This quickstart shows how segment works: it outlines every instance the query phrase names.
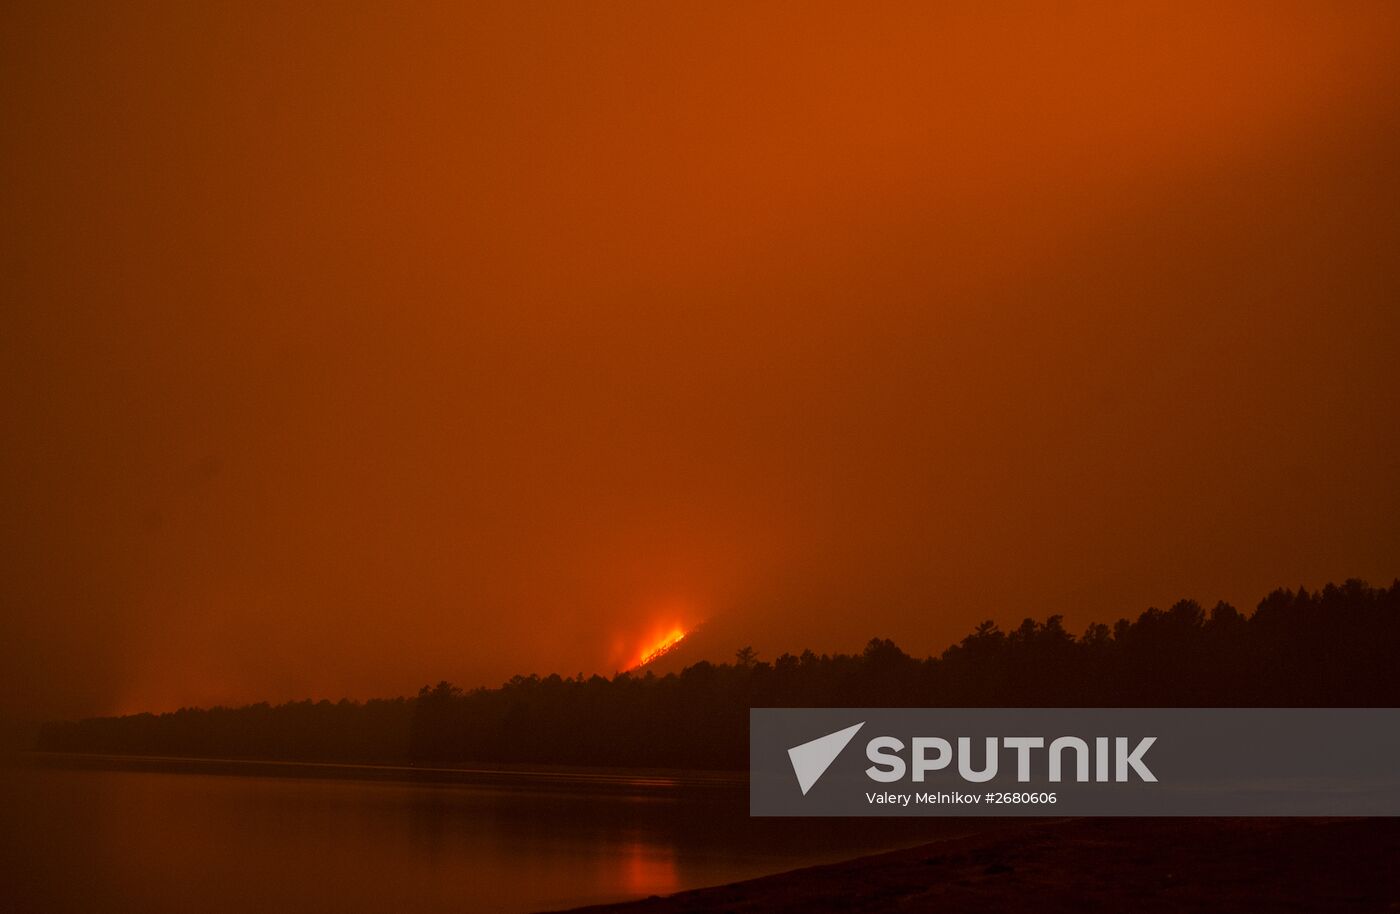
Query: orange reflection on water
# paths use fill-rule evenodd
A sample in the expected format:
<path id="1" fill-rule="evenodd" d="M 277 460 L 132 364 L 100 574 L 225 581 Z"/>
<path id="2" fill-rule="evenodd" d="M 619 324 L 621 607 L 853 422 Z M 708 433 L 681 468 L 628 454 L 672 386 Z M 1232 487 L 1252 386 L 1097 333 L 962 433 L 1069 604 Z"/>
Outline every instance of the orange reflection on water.
<path id="1" fill-rule="evenodd" d="M 628 892 L 643 896 L 672 894 L 680 889 L 673 849 L 631 841 L 621 849 L 621 882 Z"/>

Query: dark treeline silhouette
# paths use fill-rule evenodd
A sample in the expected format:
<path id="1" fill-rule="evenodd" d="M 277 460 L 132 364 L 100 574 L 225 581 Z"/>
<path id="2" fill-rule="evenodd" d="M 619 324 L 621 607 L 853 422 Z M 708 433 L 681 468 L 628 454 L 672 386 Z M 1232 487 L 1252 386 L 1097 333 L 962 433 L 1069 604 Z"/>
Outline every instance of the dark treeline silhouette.
<path id="1" fill-rule="evenodd" d="M 404 763 L 416 703 L 409 698 L 391 698 L 366 701 L 299 701 L 276 705 L 261 703 L 235 708 L 186 708 L 163 714 L 150 713 L 42 724 L 36 745 L 41 750 L 214 758 L 396 763 Z"/>
<path id="2" fill-rule="evenodd" d="M 397 762 L 429 765 L 490 762 L 707 768 L 746 768 L 748 708 L 769 706 L 1122 707 L 1201 706 L 1394 706 L 1400 703 L 1400 580 L 1383 590 L 1352 580 L 1314 592 L 1279 590 L 1266 597 L 1248 617 L 1224 602 L 1207 611 L 1190 599 L 1112 625 L 1094 624 L 1078 639 L 1063 628 L 1059 615 L 1004 631 L 989 621 L 938 657 L 915 659 L 887 640 L 872 639 L 860 655 L 783 654 L 770 664 L 743 647 L 730 664 L 695 663 L 678 674 L 577 678 L 517 676 L 499 688 L 462 691 L 445 682 L 422 689 L 416 699 L 268 704 L 55 723 L 43 727 L 37 745 L 46 750 L 278 759 Z"/>

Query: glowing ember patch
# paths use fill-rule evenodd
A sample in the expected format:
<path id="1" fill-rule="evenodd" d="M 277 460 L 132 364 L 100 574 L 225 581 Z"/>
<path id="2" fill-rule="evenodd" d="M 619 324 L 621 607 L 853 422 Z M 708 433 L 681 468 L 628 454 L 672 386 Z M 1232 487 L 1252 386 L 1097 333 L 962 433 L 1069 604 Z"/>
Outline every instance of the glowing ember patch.
<path id="1" fill-rule="evenodd" d="M 679 628 L 675 628 L 669 633 L 642 651 L 639 659 L 638 667 L 644 666 L 668 652 L 686 637 L 686 632 Z"/>

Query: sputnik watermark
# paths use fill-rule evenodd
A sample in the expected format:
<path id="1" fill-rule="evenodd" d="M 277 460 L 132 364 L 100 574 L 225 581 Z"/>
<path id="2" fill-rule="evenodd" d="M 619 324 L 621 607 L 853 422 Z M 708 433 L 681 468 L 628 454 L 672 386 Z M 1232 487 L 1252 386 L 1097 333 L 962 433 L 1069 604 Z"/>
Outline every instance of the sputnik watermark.
<path id="1" fill-rule="evenodd" d="M 1400 815 L 1400 709 L 752 709 L 750 724 L 750 808 L 753 815 L 1038 815 L 1053 805 L 1056 815 Z"/>
<path id="2" fill-rule="evenodd" d="M 929 773 L 949 768 L 954 751 L 949 740 L 941 737 L 913 737 L 910 762 L 907 766 L 901 754 L 906 746 L 896 737 L 878 737 L 867 742 L 867 758 L 874 763 L 865 770 L 868 777 L 879 782 L 901 781 L 910 770 L 913 782 L 923 782 Z M 957 737 L 957 775 L 967 782 L 987 783 L 997 777 L 999 770 L 999 747 L 1015 751 L 1016 779 L 1020 783 L 1030 782 L 1035 750 L 1046 749 L 1046 738 L 1039 737 L 986 737 L 982 766 L 975 767 L 972 738 Z M 1073 753 L 1074 779 L 1081 782 L 1090 781 L 1089 741 L 1076 736 L 1063 736 L 1051 740 L 1045 756 L 1050 783 L 1063 781 L 1065 753 Z M 1112 779 L 1119 782 L 1128 781 L 1130 772 L 1144 782 L 1156 782 L 1157 778 L 1143 762 L 1143 756 L 1156 740 L 1156 736 L 1144 736 L 1129 750 L 1130 738 L 1114 737 L 1111 742 L 1115 748 Z M 1094 737 L 1095 781 L 1106 782 L 1110 779 L 1110 737 Z"/>

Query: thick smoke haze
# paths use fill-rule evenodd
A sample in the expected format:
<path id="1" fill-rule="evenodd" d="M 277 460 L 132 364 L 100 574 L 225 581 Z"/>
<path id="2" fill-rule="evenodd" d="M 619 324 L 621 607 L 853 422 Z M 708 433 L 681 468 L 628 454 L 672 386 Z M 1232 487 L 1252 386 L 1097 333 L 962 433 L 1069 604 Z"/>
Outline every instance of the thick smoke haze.
<path id="1" fill-rule="evenodd" d="M 1248 605 L 1275 586 L 1400 575 L 1400 67 L 1400 10 L 1389 4 L 1083 6 L 739 4 L 257 5 L 253 4 L 8 4 L 0 31 L 3 305 L 0 311 L 0 510 L 0 710 L 19 715 L 72 715 L 291 698 L 406 694 L 433 680 L 492 685 L 517 672 L 613 673 L 673 626 L 715 620 L 769 657 L 786 649 L 851 650 L 878 634 L 917 654 L 940 649 L 979 622 L 1063 612 L 1071 629 L 1187 596 Z"/>

